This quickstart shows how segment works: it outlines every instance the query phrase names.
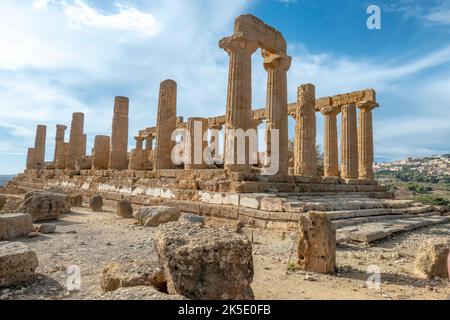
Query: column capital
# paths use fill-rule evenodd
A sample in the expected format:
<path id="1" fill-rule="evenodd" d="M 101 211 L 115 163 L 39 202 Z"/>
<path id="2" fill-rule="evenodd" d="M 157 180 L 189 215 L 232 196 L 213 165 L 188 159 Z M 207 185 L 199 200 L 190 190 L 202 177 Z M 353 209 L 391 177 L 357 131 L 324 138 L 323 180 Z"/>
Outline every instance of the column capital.
<path id="1" fill-rule="evenodd" d="M 211 130 L 216 130 L 220 131 L 224 128 L 223 127 L 222 125 L 212 125 L 211 127 L 210 125 L 208 129 Z"/>
<path id="2" fill-rule="evenodd" d="M 244 37 L 242 33 L 238 33 L 228 37 L 223 38 L 219 43 L 219 47 L 225 50 L 229 54 L 239 51 L 239 52 L 246 53 L 250 55 L 252 54 L 257 50 L 259 46 L 257 42 L 248 39 Z"/>
<path id="3" fill-rule="evenodd" d="M 338 115 L 341 111 L 341 107 L 339 106 L 328 106 L 320 109 L 320 112 L 324 115 Z"/>
<path id="4" fill-rule="evenodd" d="M 278 69 L 286 72 L 290 69 L 292 58 L 284 53 L 272 53 L 266 50 L 261 49 L 261 52 L 264 59 L 264 67 L 266 71 Z"/>
<path id="5" fill-rule="evenodd" d="M 374 109 L 379 107 L 379 104 L 373 101 L 369 101 L 367 102 L 361 102 L 356 104 L 356 106 L 360 109 L 364 111 L 370 111 Z"/>

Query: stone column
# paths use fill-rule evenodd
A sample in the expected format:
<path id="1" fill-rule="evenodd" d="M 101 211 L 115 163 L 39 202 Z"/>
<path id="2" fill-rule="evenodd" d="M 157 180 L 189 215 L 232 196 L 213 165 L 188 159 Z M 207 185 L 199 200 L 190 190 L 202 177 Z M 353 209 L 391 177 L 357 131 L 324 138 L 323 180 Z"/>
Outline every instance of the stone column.
<path id="1" fill-rule="evenodd" d="M 337 123 L 337 116 L 340 112 L 340 108 L 332 107 L 322 108 L 321 112 L 324 117 L 324 177 L 339 177 L 338 158 L 338 146 Z"/>
<path id="2" fill-rule="evenodd" d="M 82 150 L 84 142 L 84 113 L 73 113 L 72 118 L 69 143 L 67 154 L 66 168 L 70 170 L 74 170 L 76 161 L 83 156 Z"/>
<path id="3" fill-rule="evenodd" d="M 208 167 L 204 160 L 204 153 L 208 146 L 208 141 L 203 139 L 205 135 L 208 130 L 208 119 L 204 118 L 188 118 L 187 123 L 187 132 L 185 144 L 185 169 L 203 169 Z"/>
<path id="4" fill-rule="evenodd" d="M 281 175 L 288 175 L 288 129 L 287 84 L 287 73 L 291 64 L 291 57 L 284 54 L 275 54 L 262 50 L 264 61 L 264 67 L 268 74 L 267 87 L 267 123 L 266 132 L 267 154 L 270 158 L 272 154 L 271 130 L 279 130 L 279 139 L 278 144 L 279 150 L 279 168 L 278 173 Z"/>
<path id="5" fill-rule="evenodd" d="M 110 136 L 102 136 L 100 135 L 95 137 L 94 146 L 92 165 L 92 170 L 106 170 L 108 169 L 110 154 Z"/>
<path id="6" fill-rule="evenodd" d="M 38 125 L 36 131 L 35 141 L 34 152 L 34 168 L 39 169 L 39 168 L 43 168 L 45 163 L 45 155 L 46 135 L 46 131 L 47 127 L 44 125 Z"/>
<path id="7" fill-rule="evenodd" d="M 153 149 L 153 142 L 155 137 L 151 134 L 148 134 L 146 140 L 145 150 L 148 150 L 146 151 L 151 152 Z"/>
<path id="8" fill-rule="evenodd" d="M 234 130 L 241 129 L 245 131 L 249 129 L 251 125 L 252 115 L 252 104 L 251 57 L 258 47 L 257 43 L 243 38 L 229 37 L 222 40 L 219 45 L 223 49 L 229 54 L 230 59 L 229 66 L 228 85 L 226 114 L 225 133 L 225 150 L 224 154 L 225 168 L 231 171 L 246 171 L 250 170 L 249 158 L 250 159 L 248 142 L 245 146 L 245 160 L 243 164 L 238 164 L 237 144 L 236 137 L 228 130 Z M 233 145 L 234 150 L 230 150 Z"/>
<path id="9" fill-rule="evenodd" d="M 294 149 L 294 174 L 297 175 L 314 177 L 317 176 L 317 164 L 316 141 L 316 127 L 315 104 L 315 87 L 311 84 L 303 84 L 298 89 L 298 94 L 296 114 L 295 142 Z"/>
<path id="10" fill-rule="evenodd" d="M 26 167 L 28 170 L 33 169 L 34 169 L 34 155 L 35 151 L 34 148 L 28 148 L 27 157 Z"/>
<path id="11" fill-rule="evenodd" d="M 355 102 L 347 105 L 343 105 L 341 108 L 342 114 L 341 137 L 341 177 L 345 179 L 358 179 L 358 147 L 357 130 L 356 107 Z"/>
<path id="12" fill-rule="evenodd" d="M 65 167 L 64 143 L 65 136 L 65 132 L 67 128 L 67 126 L 63 125 L 58 125 L 56 126 L 55 147 L 54 158 L 54 162 L 56 169 L 64 169 Z"/>
<path id="13" fill-rule="evenodd" d="M 114 112 L 112 124 L 111 147 L 110 152 L 109 169 L 114 170 L 126 170 L 128 167 L 128 135 L 129 117 L 128 119 L 129 111 L 129 99 L 126 97 L 115 97 Z"/>
<path id="14" fill-rule="evenodd" d="M 155 170 L 168 169 L 172 169 L 176 167 L 171 158 L 172 151 L 176 142 L 171 140 L 172 134 L 177 128 L 177 118 L 176 114 L 177 98 L 177 85 L 175 81 L 171 80 L 167 80 L 162 82 L 160 88 L 158 109 L 157 122 L 157 141 L 155 159 L 154 168 Z"/>
<path id="15" fill-rule="evenodd" d="M 83 134 L 82 144 L 81 148 L 81 152 L 82 156 L 86 156 L 87 140 L 87 135 L 85 134 Z"/>
<path id="16" fill-rule="evenodd" d="M 146 150 L 143 149 L 143 143 L 145 139 L 143 136 L 136 136 L 135 138 L 136 144 L 136 148 L 132 151 L 129 165 L 129 169 L 134 170 L 143 170 L 147 169 L 148 163 L 147 164 L 146 153 L 147 155 Z"/>
<path id="17" fill-rule="evenodd" d="M 357 105 L 360 110 L 359 115 L 358 140 L 359 170 L 359 179 L 372 180 L 374 179 L 373 164 L 374 159 L 373 142 L 372 114 L 372 110 L 378 106 L 376 103 L 373 102 L 369 103 L 363 103 Z"/>

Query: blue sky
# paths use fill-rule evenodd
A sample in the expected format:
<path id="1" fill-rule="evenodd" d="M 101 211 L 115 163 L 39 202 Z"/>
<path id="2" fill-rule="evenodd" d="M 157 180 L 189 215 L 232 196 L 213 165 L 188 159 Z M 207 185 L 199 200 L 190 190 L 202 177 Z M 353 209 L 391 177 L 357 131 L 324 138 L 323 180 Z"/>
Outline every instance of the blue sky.
<path id="1" fill-rule="evenodd" d="M 295 101 L 297 85 L 310 82 L 315 84 L 318 97 L 369 88 L 376 88 L 380 107 L 374 113 L 375 154 L 378 161 L 403 158 L 408 156 L 450 152 L 450 0 L 401 0 L 397 1 L 325 0 L 320 1 L 306 0 L 129 0 L 107 1 L 81 0 L 1 0 L 0 5 L 0 131 L 0 174 L 14 173 L 24 170 L 27 146 L 33 146 L 35 126 L 39 123 L 47 124 L 47 161 L 52 159 L 56 123 L 70 124 L 71 112 L 80 111 L 86 114 L 85 130 L 88 135 L 88 151 L 96 134 L 110 134 L 113 100 L 116 95 L 130 96 L 130 145 L 137 130 L 155 125 L 159 83 L 166 78 L 175 79 L 178 84 L 178 114 L 184 116 L 211 116 L 225 113 L 228 60 L 227 54 L 218 47 L 218 40 L 232 33 L 234 18 L 240 14 L 252 13 L 282 32 L 288 43 L 288 52 L 294 59 L 288 75 L 289 102 Z M 266 76 L 260 55 L 256 53 L 253 60 L 253 104 L 255 108 L 265 106 Z M 366 8 L 371 4 L 381 6 L 382 30 L 368 30 Z M 322 144 L 322 120 L 318 116 L 318 143 Z M 290 121 L 291 137 L 294 123 Z"/>

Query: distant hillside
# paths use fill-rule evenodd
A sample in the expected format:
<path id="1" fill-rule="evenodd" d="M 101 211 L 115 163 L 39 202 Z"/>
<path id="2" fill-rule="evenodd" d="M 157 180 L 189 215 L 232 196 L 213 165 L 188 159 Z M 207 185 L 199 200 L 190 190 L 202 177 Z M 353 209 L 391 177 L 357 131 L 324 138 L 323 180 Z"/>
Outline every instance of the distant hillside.
<path id="1" fill-rule="evenodd" d="M 0 175 L 0 187 L 3 186 L 3 185 L 14 177 L 14 175 Z"/>

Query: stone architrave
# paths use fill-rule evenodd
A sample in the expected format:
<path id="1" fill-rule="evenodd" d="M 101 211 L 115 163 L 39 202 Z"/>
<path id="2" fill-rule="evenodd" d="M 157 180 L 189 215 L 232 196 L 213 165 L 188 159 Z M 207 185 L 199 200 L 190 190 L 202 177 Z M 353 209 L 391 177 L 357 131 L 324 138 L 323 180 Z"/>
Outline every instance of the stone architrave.
<path id="1" fill-rule="evenodd" d="M 108 168 L 109 161 L 110 155 L 110 137 L 108 136 L 101 136 L 101 135 L 95 137 L 92 164 L 92 169 L 95 170 L 107 170 Z"/>
<path id="2" fill-rule="evenodd" d="M 324 117 L 324 177 L 339 177 L 338 156 L 338 144 L 337 121 L 337 116 L 340 111 L 340 107 L 333 107 L 328 107 L 320 109 Z"/>
<path id="3" fill-rule="evenodd" d="M 72 118 L 69 143 L 67 154 L 66 168 L 70 170 L 74 170 L 76 161 L 83 156 L 82 150 L 84 143 L 84 132 L 83 134 L 84 126 L 84 113 L 73 113 Z"/>
<path id="4" fill-rule="evenodd" d="M 288 171 L 288 121 L 287 98 L 287 73 L 291 64 L 291 57 L 281 53 L 274 54 L 262 49 L 262 54 L 264 58 L 264 67 L 268 74 L 267 87 L 267 124 L 266 131 L 267 155 L 272 158 L 272 153 L 271 130 L 279 130 L 278 152 L 279 158 L 278 160 L 279 164 L 278 173 L 282 175 L 287 175 Z M 271 159 L 272 163 L 275 160 Z"/>
<path id="5" fill-rule="evenodd" d="M 303 84 L 298 89 L 298 93 L 296 119 L 294 152 L 294 175 L 317 177 L 317 165 L 316 142 L 316 127 L 315 104 L 315 87 L 311 84 Z"/>
<path id="6" fill-rule="evenodd" d="M 373 163 L 374 161 L 373 138 L 372 115 L 372 110 L 379 105 L 375 103 L 361 103 L 357 105 L 360 110 L 359 115 L 358 138 L 359 179 L 370 180 L 374 179 Z"/>
<path id="7" fill-rule="evenodd" d="M 112 129 L 111 144 L 109 164 L 109 169 L 114 170 L 126 170 L 128 167 L 128 147 L 129 107 L 129 99 L 126 97 L 115 97 L 114 112 L 112 124 Z"/>
<path id="8" fill-rule="evenodd" d="M 175 164 L 172 160 L 172 151 L 175 145 L 175 141 L 172 141 L 172 134 L 177 128 L 177 118 L 176 114 L 177 98 L 177 85 L 175 81 L 171 80 L 166 80 L 161 83 L 159 97 L 157 121 L 157 137 L 156 152 L 154 164 L 154 170 L 171 169 L 175 168 Z"/>
<path id="9" fill-rule="evenodd" d="M 345 105 L 341 107 L 342 114 L 341 137 L 341 177 L 345 179 L 358 179 L 358 148 L 357 129 L 356 108 L 356 104 L 352 103 L 351 104 Z"/>

